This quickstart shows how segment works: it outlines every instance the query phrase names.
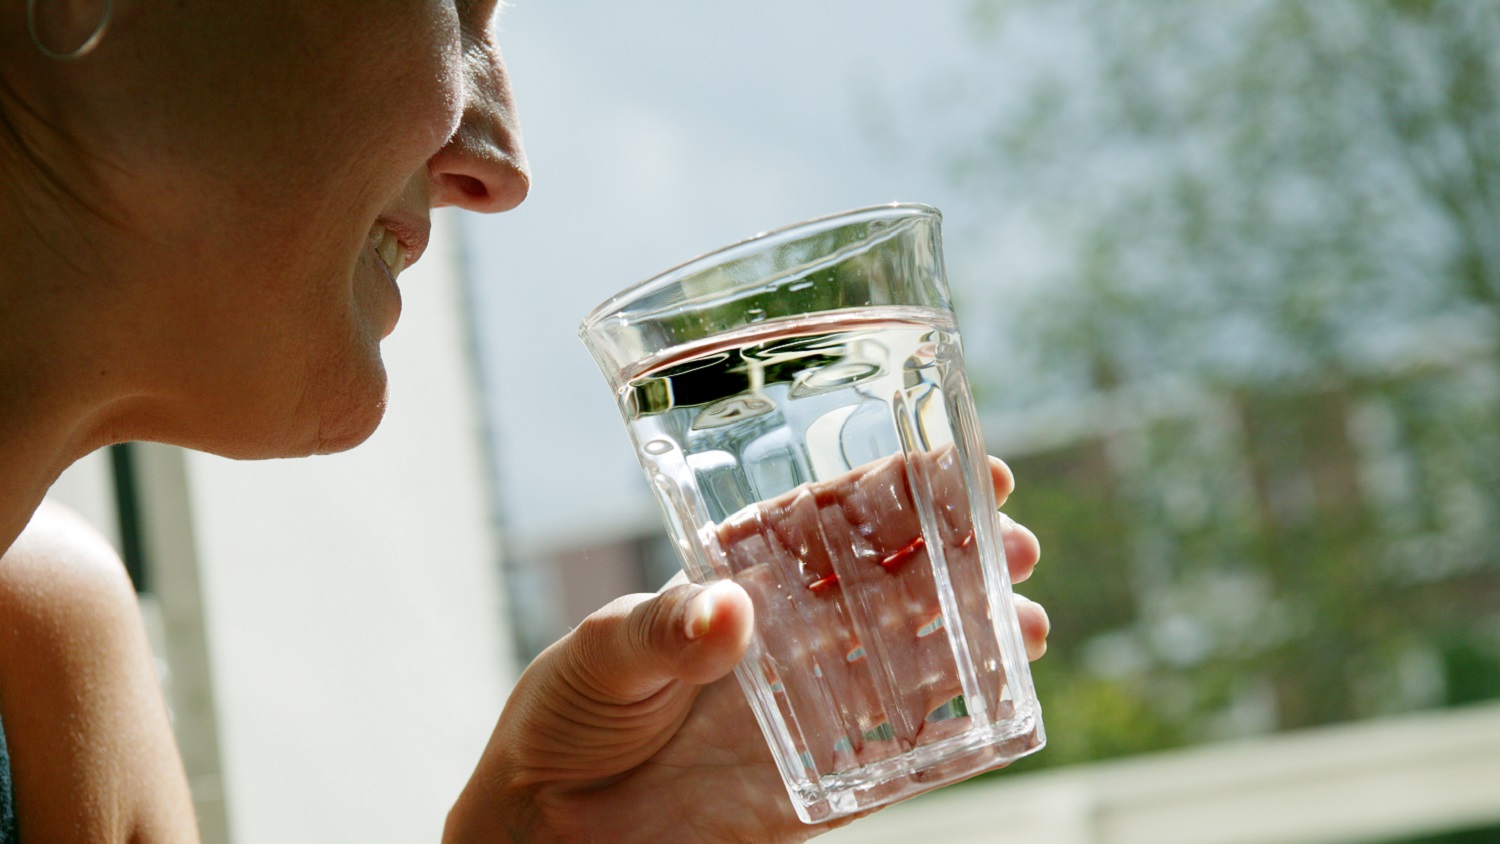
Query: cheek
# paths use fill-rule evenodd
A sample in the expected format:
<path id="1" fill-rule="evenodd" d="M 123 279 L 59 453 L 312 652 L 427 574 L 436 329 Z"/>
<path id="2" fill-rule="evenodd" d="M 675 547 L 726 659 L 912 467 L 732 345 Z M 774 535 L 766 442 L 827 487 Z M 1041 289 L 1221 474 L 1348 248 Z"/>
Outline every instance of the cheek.
<path id="1" fill-rule="evenodd" d="M 243 100 L 214 122 L 222 138 L 242 138 L 252 147 L 239 149 L 239 161 L 253 166 L 257 156 L 271 167 L 263 167 L 263 176 L 280 177 L 288 193 L 309 189 L 340 191 L 345 207 L 360 197 L 348 195 L 371 181 L 381 203 L 450 138 L 461 117 L 465 97 L 461 30 L 449 2 L 413 3 L 408 0 L 365 1 L 349 14 L 346 3 L 329 3 L 347 13 L 322 12 L 304 23 L 303 39 L 291 39 L 274 56 L 259 60 L 254 73 L 238 74 L 248 82 Z"/>
<path id="2" fill-rule="evenodd" d="M 398 132 L 423 148 L 426 157 L 436 152 L 458 127 L 466 98 L 465 37 L 457 13 L 450 2 L 401 3 L 414 13 L 405 25 L 388 28 L 386 41 L 374 50 L 380 57 L 380 70 L 355 75 L 359 84 L 368 85 L 377 78 L 387 129 Z"/>

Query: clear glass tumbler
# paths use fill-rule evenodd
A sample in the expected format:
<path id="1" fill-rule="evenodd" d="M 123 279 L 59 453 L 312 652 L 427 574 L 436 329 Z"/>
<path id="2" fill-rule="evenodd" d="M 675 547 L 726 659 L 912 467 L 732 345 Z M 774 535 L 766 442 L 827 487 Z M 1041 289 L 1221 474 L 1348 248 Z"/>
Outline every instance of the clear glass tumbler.
<path id="1" fill-rule="evenodd" d="M 615 296 L 586 317 L 579 332 L 608 380 L 687 573 L 697 583 L 734 578 L 749 592 L 755 607 L 755 635 L 736 675 L 769 742 L 799 817 L 812 823 L 873 808 L 994 768 L 1041 748 L 1045 738 L 1003 556 L 993 483 L 965 370 L 942 264 L 939 212 L 924 205 L 896 204 L 861 209 L 766 233 L 691 261 Z"/>

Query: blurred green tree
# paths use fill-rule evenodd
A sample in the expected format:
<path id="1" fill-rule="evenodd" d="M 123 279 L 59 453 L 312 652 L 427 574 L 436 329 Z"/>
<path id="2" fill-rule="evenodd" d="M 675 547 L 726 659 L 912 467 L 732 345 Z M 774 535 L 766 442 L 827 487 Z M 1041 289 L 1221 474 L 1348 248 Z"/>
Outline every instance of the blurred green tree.
<path id="1" fill-rule="evenodd" d="M 1059 442 L 1054 420 L 989 389 L 990 409 L 1018 422 L 1001 431 L 1047 430 L 1049 437 L 997 437 L 992 447 L 1010 459 L 1025 488 L 1012 507 L 1063 564 L 1026 587 L 1054 613 L 1053 655 L 1037 670 L 1054 745 L 1038 766 L 1500 696 L 1500 460 L 1500 3 L 1453 0 L 1189 3 L 980 1 L 975 8 L 976 32 L 1000 44 L 1020 22 L 1058 37 L 1055 68 L 1017 83 L 1022 92 L 955 156 L 963 183 L 1023 211 L 1056 258 L 1011 323 L 1044 362 L 1035 379 L 1071 390 L 1072 437 Z"/>

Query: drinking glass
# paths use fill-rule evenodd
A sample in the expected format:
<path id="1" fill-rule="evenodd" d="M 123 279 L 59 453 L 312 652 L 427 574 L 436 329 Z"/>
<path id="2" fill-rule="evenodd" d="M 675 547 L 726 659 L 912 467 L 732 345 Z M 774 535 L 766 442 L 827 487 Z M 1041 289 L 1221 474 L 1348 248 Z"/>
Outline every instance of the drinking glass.
<path id="1" fill-rule="evenodd" d="M 629 435 L 687 575 L 698 584 L 733 578 L 747 590 L 756 610 L 753 638 L 736 674 L 771 749 L 799 817 L 810 823 L 867 810 L 994 768 L 1043 747 L 1044 732 L 1013 604 L 990 467 L 979 428 L 944 273 L 938 210 L 912 203 L 852 210 L 759 235 L 670 270 L 610 298 L 584 320 L 579 332 L 613 389 Z"/>

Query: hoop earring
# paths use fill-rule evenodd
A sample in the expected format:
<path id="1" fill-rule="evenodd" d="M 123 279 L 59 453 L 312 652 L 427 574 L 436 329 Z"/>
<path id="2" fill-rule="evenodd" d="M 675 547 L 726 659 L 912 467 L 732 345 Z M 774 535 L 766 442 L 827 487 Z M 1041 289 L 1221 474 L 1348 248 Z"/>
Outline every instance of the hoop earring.
<path id="1" fill-rule="evenodd" d="M 114 0 L 105 0 L 104 10 L 99 21 L 91 34 L 77 47 L 67 52 L 59 52 L 46 45 L 38 32 L 36 11 L 38 0 L 26 0 L 26 19 L 28 34 L 35 47 L 46 57 L 58 61 L 71 61 L 80 59 L 95 49 L 102 38 L 109 24 L 112 15 Z"/>

